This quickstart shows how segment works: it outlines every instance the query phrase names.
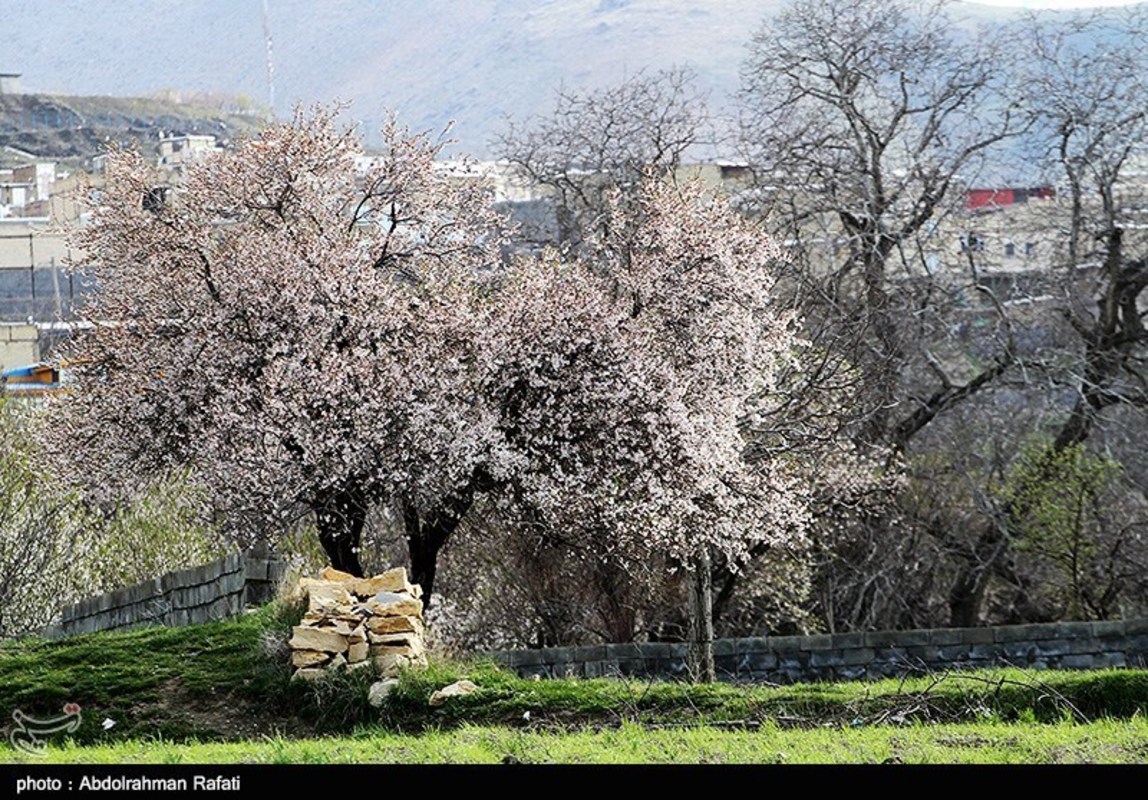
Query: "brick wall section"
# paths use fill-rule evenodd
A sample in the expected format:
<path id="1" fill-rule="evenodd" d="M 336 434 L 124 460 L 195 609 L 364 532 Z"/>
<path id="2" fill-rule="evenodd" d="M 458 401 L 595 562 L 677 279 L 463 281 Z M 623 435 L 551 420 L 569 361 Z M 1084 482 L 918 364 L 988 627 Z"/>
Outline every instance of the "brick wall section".
<path id="1" fill-rule="evenodd" d="M 157 578 L 83 600 L 64 609 L 57 621 L 42 633 L 48 639 L 100 631 L 137 628 L 153 625 L 179 626 L 220 620 L 240 615 L 247 606 L 263 604 L 273 598 L 283 571 L 281 562 L 261 554 L 232 554 L 198 567 L 169 573 Z"/>
<path id="2" fill-rule="evenodd" d="M 761 637 L 717 640 L 714 645 L 718 676 L 727 680 L 783 683 L 883 678 L 930 670 L 1010 665 L 1036 669 L 1083 669 L 1148 665 L 1148 619 L 1105 622 L 1076 622 L 976 628 L 847 633 L 831 635 Z M 524 676 L 561 677 L 635 676 L 673 678 L 687 676 L 685 643 L 632 643 L 528 650 L 493 651 L 485 654 Z"/>

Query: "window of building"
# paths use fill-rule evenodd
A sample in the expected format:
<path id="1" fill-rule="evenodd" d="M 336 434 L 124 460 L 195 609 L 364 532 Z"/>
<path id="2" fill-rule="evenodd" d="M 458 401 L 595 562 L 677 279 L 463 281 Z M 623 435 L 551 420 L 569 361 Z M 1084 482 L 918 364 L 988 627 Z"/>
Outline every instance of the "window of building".
<path id="1" fill-rule="evenodd" d="M 983 252 L 985 243 L 984 238 L 975 232 L 969 232 L 961 236 L 961 252 Z"/>
<path id="2" fill-rule="evenodd" d="M 1016 254 L 1016 248 L 1014 243 L 1010 242 L 1006 242 L 1004 246 L 1004 255 L 1007 257 L 1014 257 Z"/>

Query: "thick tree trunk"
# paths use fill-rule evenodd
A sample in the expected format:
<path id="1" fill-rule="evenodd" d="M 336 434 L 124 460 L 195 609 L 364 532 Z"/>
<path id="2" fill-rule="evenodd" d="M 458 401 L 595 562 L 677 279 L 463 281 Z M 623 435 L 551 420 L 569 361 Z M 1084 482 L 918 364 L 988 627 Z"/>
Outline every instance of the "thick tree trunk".
<path id="1" fill-rule="evenodd" d="M 315 510 L 319 539 L 333 567 L 356 576 L 363 577 L 363 571 L 359 558 L 359 551 L 362 531 L 365 523 L 367 508 L 365 495 L 358 487 L 334 489 L 324 497 L 321 504 Z"/>
<path id="2" fill-rule="evenodd" d="M 475 480 L 469 486 L 450 496 L 438 507 L 424 514 L 408 499 L 403 499 L 400 504 L 408 546 L 411 569 L 411 581 L 419 585 L 423 592 L 422 602 L 425 609 L 430 608 L 433 595 L 439 553 L 459 526 L 460 522 L 472 505 L 475 492 Z"/>
<path id="3" fill-rule="evenodd" d="M 708 550 L 703 546 L 691 565 L 689 600 L 689 623 L 688 666 L 689 672 L 695 681 L 703 683 L 712 683 L 716 678 L 713 647 L 714 632 L 712 611 L 713 607 L 711 565 Z"/>

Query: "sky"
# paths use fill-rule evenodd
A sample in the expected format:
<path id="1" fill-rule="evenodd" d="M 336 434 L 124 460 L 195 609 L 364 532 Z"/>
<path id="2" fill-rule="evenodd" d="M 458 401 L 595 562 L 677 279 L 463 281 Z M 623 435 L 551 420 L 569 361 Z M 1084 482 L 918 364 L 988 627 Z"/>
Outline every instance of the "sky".
<path id="1" fill-rule="evenodd" d="M 1104 7 L 1131 5 L 1135 4 L 1144 0 L 964 0 L 968 2 L 979 5 L 987 5 L 1001 7 L 1028 8 L 1060 9 Z"/>

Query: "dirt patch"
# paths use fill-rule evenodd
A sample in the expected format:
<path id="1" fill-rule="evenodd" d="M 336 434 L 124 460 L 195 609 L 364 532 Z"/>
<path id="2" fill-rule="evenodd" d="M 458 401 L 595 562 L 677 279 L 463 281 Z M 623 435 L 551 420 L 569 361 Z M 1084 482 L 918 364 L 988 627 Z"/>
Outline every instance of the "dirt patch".
<path id="1" fill-rule="evenodd" d="M 317 732 L 314 726 L 306 721 L 292 717 L 285 717 L 275 709 L 268 708 L 234 692 L 216 692 L 207 696 L 200 693 L 192 694 L 183 687 L 179 678 L 165 681 L 158 689 L 159 700 L 154 703 L 138 705 L 132 708 L 132 716 L 139 721 L 136 725 L 137 730 L 146 727 L 149 722 L 154 723 L 158 731 L 167 730 L 178 732 L 184 730 L 201 740 L 210 739 L 233 741 L 250 739 L 265 735 L 281 735 L 292 738 L 314 736 Z"/>

